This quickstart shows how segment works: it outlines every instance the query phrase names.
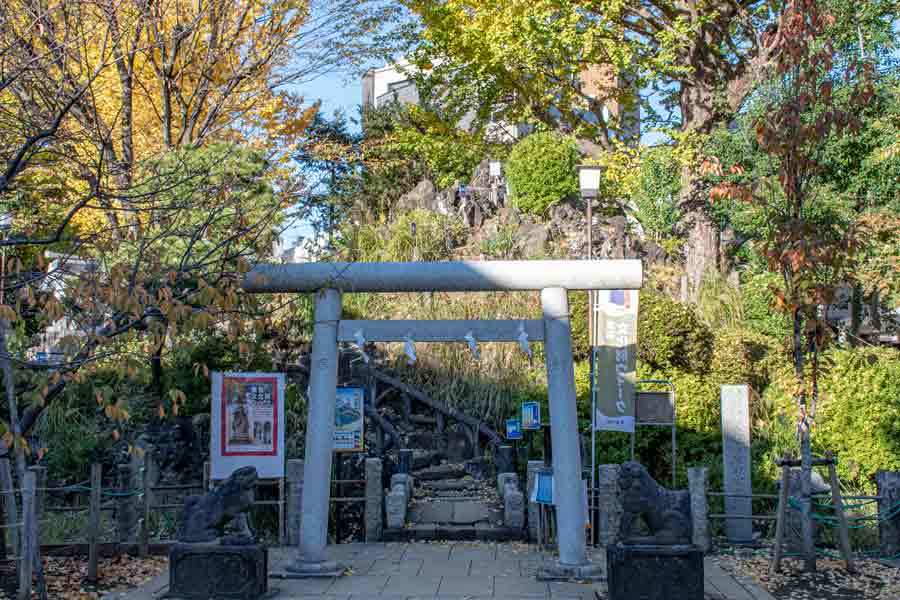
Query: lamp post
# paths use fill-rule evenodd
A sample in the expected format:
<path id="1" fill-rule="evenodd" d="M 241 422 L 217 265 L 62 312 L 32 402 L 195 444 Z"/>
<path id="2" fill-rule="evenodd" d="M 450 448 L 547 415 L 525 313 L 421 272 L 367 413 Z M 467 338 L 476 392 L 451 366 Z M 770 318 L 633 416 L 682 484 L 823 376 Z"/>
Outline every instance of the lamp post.
<path id="1" fill-rule="evenodd" d="M 586 204 L 587 234 L 587 259 L 592 260 L 592 203 L 599 194 L 600 184 L 603 171 L 603 167 L 596 165 L 581 165 L 578 167 L 579 185 L 580 193 Z M 596 409 L 595 380 L 596 376 L 595 369 L 596 364 L 594 347 L 595 341 L 593 317 L 595 295 L 590 289 L 587 293 L 588 297 L 588 336 L 590 347 L 590 377 L 591 413 L 591 474 L 590 478 L 592 490 L 596 488 L 596 436 L 595 429 Z M 592 530 L 591 535 L 595 535 Z"/>
<path id="2" fill-rule="evenodd" d="M 495 207 L 499 206 L 499 194 L 498 190 L 499 186 L 499 182 L 502 177 L 502 165 L 501 161 L 495 159 L 491 159 L 488 164 L 489 168 L 489 173 L 491 201 Z"/>

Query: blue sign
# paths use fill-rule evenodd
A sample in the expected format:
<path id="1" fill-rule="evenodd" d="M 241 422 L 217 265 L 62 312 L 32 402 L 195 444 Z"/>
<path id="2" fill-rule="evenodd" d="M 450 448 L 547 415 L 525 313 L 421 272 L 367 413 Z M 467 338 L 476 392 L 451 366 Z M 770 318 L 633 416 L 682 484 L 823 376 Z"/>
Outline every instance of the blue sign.
<path id="1" fill-rule="evenodd" d="M 541 428 L 540 405 L 538 402 L 526 402 L 521 405 L 522 419 L 522 429 L 527 430 L 538 430 Z"/>
<path id="2" fill-rule="evenodd" d="M 506 419 L 506 438 L 509 440 L 517 440 L 522 438 L 522 432 L 521 423 L 519 419 Z"/>
<path id="3" fill-rule="evenodd" d="M 553 505 L 553 473 L 549 470 L 536 471 L 534 486 L 530 501 L 540 504 Z"/>

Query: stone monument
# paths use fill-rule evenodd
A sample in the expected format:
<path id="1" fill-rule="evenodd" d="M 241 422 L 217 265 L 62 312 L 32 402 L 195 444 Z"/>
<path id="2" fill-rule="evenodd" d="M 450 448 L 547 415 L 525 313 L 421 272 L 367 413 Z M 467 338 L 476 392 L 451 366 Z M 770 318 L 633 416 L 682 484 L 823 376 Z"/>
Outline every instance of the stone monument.
<path id="1" fill-rule="evenodd" d="M 703 554 L 701 549 L 691 543 L 692 535 L 691 509 L 689 492 L 685 490 L 669 490 L 659 485 L 641 464 L 629 462 L 622 465 L 618 479 L 622 509 L 620 543 L 607 546 L 607 564 L 609 600 L 704 600 Z M 648 532 L 643 534 L 637 530 L 642 519 Z"/>
<path id="2" fill-rule="evenodd" d="M 752 516 L 752 504 L 751 457 L 749 385 L 722 385 L 721 390 L 721 425 L 723 441 L 724 493 L 733 495 L 724 497 L 725 513 L 736 518 L 726 518 L 725 523 L 726 536 L 731 543 L 748 543 L 753 541 L 753 521 L 747 517 Z"/>
<path id="3" fill-rule="evenodd" d="M 257 472 L 254 466 L 239 468 L 231 476 L 205 495 L 190 496 L 184 505 L 177 543 L 169 550 L 170 586 L 166 597 L 188 600 L 207 600 L 211 598 L 226 600 L 258 600 L 268 594 L 268 563 L 267 549 L 256 541 L 248 522 L 246 513 L 254 502 Z"/>

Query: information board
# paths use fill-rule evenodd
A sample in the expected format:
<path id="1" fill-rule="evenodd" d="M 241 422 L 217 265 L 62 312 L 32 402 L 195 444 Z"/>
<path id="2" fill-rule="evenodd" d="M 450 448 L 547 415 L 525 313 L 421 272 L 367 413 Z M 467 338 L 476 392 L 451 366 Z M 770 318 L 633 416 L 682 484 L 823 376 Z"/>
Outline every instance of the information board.
<path id="1" fill-rule="evenodd" d="M 506 419 L 506 440 L 517 440 L 522 439 L 522 427 L 520 419 Z"/>
<path id="2" fill-rule="evenodd" d="M 522 430 L 539 430 L 541 426 L 540 404 L 537 402 L 526 402 L 521 404 L 522 420 Z"/>
<path id="3" fill-rule="evenodd" d="M 333 448 L 335 452 L 363 452 L 365 448 L 364 435 L 364 405 L 365 389 L 360 387 L 339 387 L 336 391 L 336 397 Z"/>
<path id="4" fill-rule="evenodd" d="M 219 480 L 229 477 L 236 468 L 254 465 L 260 478 L 280 478 L 284 476 L 284 401 L 285 375 L 276 373 L 212 372 L 212 384 L 210 477 Z"/>

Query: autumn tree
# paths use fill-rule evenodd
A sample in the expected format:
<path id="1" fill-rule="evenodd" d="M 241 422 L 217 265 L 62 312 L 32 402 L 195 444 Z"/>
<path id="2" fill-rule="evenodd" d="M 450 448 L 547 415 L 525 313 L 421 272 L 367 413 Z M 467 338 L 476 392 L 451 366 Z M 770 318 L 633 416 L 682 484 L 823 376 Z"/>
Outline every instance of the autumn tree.
<path id="1" fill-rule="evenodd" d="M 405 0 L 424 23 L 416 59 L 433 98 L 455 109 L 454 119 L 472 110 L 477 123 L 497 119 L 538 122 L 576 134 L 591 153 L 615 151 L 615 139 L 625 137 L 634 126 L 626 118 L 639 103 L 645 111 L 661 105 L 673 118 L 662 117 L 663 125 L 676 127 L 680 142 L 697 145 L 715 126 L 729 122 L 768 73 L 780 34 L 781 3 L 770 0 L 591 0 L 499 0 Z M 692 288 L 696 288 L 705 271 L 716 267 L 719 255 L 719 227 L 708 214 L 702 178 L 690 165 L 684 168 L 680 197 L 686 264 Z M 872 0 L 862 3 L 833 2 L 843 18 L 834 33 L 838 42 L 848 44 L 862 36 L 874 47 L 889 37 L 896 6 L 894 0 Z M 659 119 L 643 118 L 644 123 L 660 123 Z"/>
<path id="2" fill-rule="evenodd" d="M 804 558 L 808 570 L 816 569 L 811 522 L 811 478 L 812 460 L 811 437 L 818 397 L 819 353 L 831 333 L 824 312 L 833 299 L 835 286 L 843 280 L 861 243 L 861 232 L 828 217 L 816 187 L 829 141 L 859 132 L 859 114 L 874 96 L 872 64 L 855 59 L 845 66 L 836 64 L 836 50 L 831 33 L 836 21 L 817 0 L 791 0 L 777 21 L 777 37 L 765 41 L 772 53 L 775 80 L 766 88 L 767 98 L 764 109 L 754 125 L 758 147 L 772 158 L 776 169 L 774 178 L 752 182 L 723 181 L 711 189 L 712 200 L 730 197 L 752 204 L 765 215 L 766 233 L 759 246 L 771 270 L 781 276 L 781 285 L 773 288 L 776 307 L 790 316 L 793 326 L 792 351 L 796 384 L 794 391 L 798 412 L 797 431 L 800 442 L 802 467 L 800 500 L 803 519 Z M 704 171 L 741 177 L 743 166 L 730 164 L 727 169 L 716 160 L 705 163 Z"/>

